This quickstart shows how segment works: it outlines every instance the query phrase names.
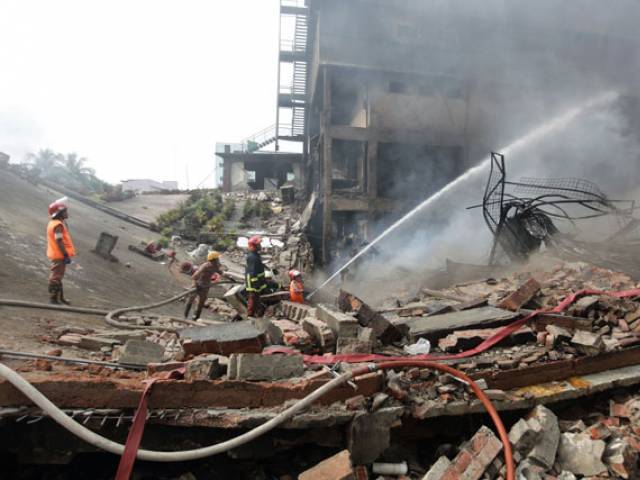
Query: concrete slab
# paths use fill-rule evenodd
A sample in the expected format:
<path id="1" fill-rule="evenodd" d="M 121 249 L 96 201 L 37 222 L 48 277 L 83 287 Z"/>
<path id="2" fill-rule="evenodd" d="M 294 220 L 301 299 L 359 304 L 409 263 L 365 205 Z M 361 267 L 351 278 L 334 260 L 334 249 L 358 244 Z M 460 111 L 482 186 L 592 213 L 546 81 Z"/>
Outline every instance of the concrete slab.
<path id="1" fill-rule="evenodd" d="M 517 313 L 506 310 L 488 306 L 474 309 L 437 315 L 415 318 L 407 322 L 412 342 L 423 337 L 432 340 L 436 340 L 453 331 L 465 328 L 487 328 L 503 324 L 517 316 Z"/>

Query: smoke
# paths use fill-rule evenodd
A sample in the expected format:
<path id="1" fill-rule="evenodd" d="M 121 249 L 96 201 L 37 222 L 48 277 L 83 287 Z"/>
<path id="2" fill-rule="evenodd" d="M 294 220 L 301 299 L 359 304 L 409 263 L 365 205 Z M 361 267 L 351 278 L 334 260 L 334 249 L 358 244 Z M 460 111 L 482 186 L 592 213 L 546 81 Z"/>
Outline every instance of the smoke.
<path id="1" fill-rule="evenodd" d="M 549 119 L 605 91 L 616 91 L 619 95 L 617 100 L 582 114 L 568 125 L 506 158 L 508 179 L 574 177 L 593 181 L 611 198 L 638 198 L 637 180 L 640 173 L 640 111 L 637 86 L 640 82 L 640 39 L 634 19 L 640 18 L 640 3 L 627 0 L 614 3 L 589 0 L 578 2 L 550 1 L 524 2 L 448 0 L 423 2 L 388 2 L 388 16 L 380 19 L 379 12 L 366 15 L 366 8 L 356 30 L 367 24 L 373 29 L 389 30 L 394 22 L 406 26 L 406 48 L 394 59 L 384 54 L 386 46 L 379 45 L 364 60 L 390 70 L 401 64 L 428 76 L 436 87 L 444 82 L 447 89 L 433 87 L 443 106 L 437 117 L 450 120 L 448 128 L 465 139 L 465 158 L 456 162 L 462 169 L 424 167 L 429 158 L 410 149 L 388 148 L 384 157 L 386 163 L 404 166 L 399 170 L 388 172 L 390 197 L 406 201 L 405 208 L 415 205 L 473 165 L 485 159 L 491 151 L 508 144 Z M 446 258 L 473 263 L 486 263 L 492 239 L 479 209 L 467 210 L 467 206 L 480 204 L 488 172 L 465 184 L 465 189 L 445 198 L 380 243 L 381 256 L 360 267 L 355 283 L 372 295 L 383 293 L 367 287 L 376 284 L 378 279 L 399 276 L 421 278 L 426 270 L 442 267 Z M 347 3 L 332 2 L 336 12 L 331 28 L 335 32 L 354 30 Z M 401 216 L 396 213 L 380 220 L 373 229 L 372 239 Z M 585 232 L 573 232 L 579 235 L 608 234 L 606 222 Z M 455 114 L 455 105 L 463 100 L 466 105 L 463 123 Z M 414 116 L 409 105 L 406 109 L 387 113 L 397 118 Z M 413 18 L 397 8 L 400 4 L 411 5 Z M 431 165 L 439 165 L 441 160 L 431 155 Z M 410 29 L 414 24 L 420 25 L 418 32 Z M 415 79 L 407 76 L 410 85 Z M 465 92 L 460 96 L 457 87 Z"/>

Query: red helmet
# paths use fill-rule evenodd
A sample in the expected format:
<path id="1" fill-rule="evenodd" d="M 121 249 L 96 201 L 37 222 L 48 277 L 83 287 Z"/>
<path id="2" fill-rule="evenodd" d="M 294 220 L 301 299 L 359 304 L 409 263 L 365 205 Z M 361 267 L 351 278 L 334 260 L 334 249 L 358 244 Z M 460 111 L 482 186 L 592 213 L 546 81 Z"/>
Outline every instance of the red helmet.
<path id="1" fill-rule="evenodd" d="M 62 197 L 49 205 L 48 209 L 48 213 L 51 218 L 55 218 L 61 213 L 67 209 L 67 201 L 68 201 L 67 197 Z"/>
<path id="2" fill-rule="evenodd" d="M 302 275 L 300 271 L 296 270 L 290 270 L 288 273 L 289 276 L 291 280 L 293 280 L 301 276 Z"/>
<path id="3" fill-rule="evenodd" d="M 261 237 L 257 236 L 252 236 L 248 241 L 248 247 L 250 250 L 254 250 L 258 249 L 261 245 L 261 241 L 262 241 Z"/>

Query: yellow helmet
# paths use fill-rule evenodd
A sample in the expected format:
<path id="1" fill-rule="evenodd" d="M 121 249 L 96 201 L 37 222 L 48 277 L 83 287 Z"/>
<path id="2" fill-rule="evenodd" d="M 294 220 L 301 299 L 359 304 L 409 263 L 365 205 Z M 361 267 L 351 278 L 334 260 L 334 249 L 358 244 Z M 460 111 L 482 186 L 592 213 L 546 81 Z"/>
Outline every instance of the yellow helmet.
<path id="1" fill-rule="evenodd" d="M 211 261 L 219 259 L 221 255 L 218 251 L 212 251 L 208 253 L 207 258 L 208 261 Z"/>

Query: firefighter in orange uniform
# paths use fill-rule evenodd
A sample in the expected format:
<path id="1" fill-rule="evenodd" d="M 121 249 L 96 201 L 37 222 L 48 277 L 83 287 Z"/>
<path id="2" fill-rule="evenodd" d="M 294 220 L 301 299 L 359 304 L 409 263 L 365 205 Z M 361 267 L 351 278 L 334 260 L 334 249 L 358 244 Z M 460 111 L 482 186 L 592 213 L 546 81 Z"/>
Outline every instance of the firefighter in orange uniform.
<path id="1" fill-rule="evenodd" d="M 290 295 L 290 301 L 293 303 L 297 303 L 304 304 L 304 288 L 302 280 L 302 275 L 300 271 L 296 270 L 289 271 L 290 283 L 289 289 Z"/>
<path id="2" fill-rule="evenodd" d="M 49 303 L 54 304 L 67 304 L 71 303 L 65 299 L 62 282 L 67 265 L 71 263 L 71 258 L 75 256 L 76 252 L 70 235 L 65 222 L 68 217 L 67 198 L 64 197 L 50 204 L 48 208 L 50 220 L 47 226 L 47 256 L 51 262 L 48 291 L 50 295 Z"/>

